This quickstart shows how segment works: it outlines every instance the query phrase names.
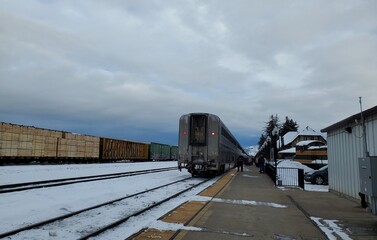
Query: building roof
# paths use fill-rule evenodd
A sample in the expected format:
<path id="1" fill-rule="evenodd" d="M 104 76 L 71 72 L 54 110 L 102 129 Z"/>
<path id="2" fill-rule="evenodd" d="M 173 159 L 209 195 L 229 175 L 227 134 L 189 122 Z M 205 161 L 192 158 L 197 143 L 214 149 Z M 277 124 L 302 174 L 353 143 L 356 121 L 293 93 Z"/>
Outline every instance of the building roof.
<path id="1" fill-rule="evenodd" d="M 314 130 L 308 126 L 301 131 L 302 132 L 294 131 L 288 132 L 283 136 L 284 140 L 284 145 L 287 145 L 291 143 L 299 136 L 320 136 L 324 137 L 319 133 L 318 133 Z M 279 145 L 281 145 L 281 141 L 279 139 L 278 144 Z"/>
<path id="2" fill-rule="evenodd" d="M 321 136 L 321 134 L 316 132 L 316 131 L 308 126 L 302 130 L 299 134 L 299 135 L 308 136 Z"/>
<path id="3" fill-rule="evenodd" d="M 291 132 L 286 133 L 283 137 L 284 137 L 284 143 L 287 144 L 291 143 L 298 135 L 300 133 L 296 132 L 291 131 Z"/>
<path id="4" fill-rule="evenodd" d="M 317 140 L 304 140 L 306 141 L 301 141 L 296 144 L 296 146 L 306 146 L 310 144 L 316 142 L 321 143 L 323 143 Z"/>
<path id="5" fill-rule="evenodd" d="M 355 121 L 360 121 L 361 119 L 361 117 L 360 113 L 357 113 L 345 119 L 327 127 L 321 130 L 321 132 L 329 132 L 336 129 L 341 127 L 344 126 L 350 125 L 355 123 Z M 362 112 L 364 118 L 365 118 L 372 115 L 377 114 L 377 106 L 376 106 Z"/>
<path id="6" fill-rule="evenodd" d="M 297 148 L 293 147 L 291 148 L 277 152 L 280 154 L 295 154 L 296 153 L 296 149 Z"/>
<path id="7" fill-rule="evenodd" d="M 312 146 L 308 148 L 308 150 L 323 149 L 327 149 L 327 145 L 322 145 L 324 146 Z"/>

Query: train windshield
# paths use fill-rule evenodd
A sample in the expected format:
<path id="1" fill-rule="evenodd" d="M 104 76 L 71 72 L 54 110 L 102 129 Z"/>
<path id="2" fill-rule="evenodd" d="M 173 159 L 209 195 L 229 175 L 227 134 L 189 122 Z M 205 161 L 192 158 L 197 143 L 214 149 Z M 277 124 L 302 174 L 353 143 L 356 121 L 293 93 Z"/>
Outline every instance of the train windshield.
<path id="1" fill-rule="evenodd" d="M 192 115 L 191 117 L 190 136 L 190 144 L 193 145 L 205 145 L 206 143 L 206 132 L 207 116 L 203 115 Z"/>

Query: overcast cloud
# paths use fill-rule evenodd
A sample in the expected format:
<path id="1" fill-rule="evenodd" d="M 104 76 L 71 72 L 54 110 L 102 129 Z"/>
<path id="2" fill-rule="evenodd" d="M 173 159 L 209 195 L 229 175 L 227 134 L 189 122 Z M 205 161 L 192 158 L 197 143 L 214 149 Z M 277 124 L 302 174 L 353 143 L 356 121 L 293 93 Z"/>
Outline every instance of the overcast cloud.
<path id="1" fill-rule="evenodd" d="M 209 112 L 218 115 L 244 146 L 256 144 L 270 115 L 277 113 L 281 120 L 288 116 L 298 122 L 301 128 L 309 126 L 317 131 L 360 111 L 358 97 L 362 96 L 364 110 L 377 105 L 377 1 L 342 1 L 266 1 L 234 0 L 193 1 L 187 0 L 135 1 L 85 1 L 81 0 L 47 1 L 0 0 L 0 121 L 116 138 L 177 144 L 179 116 L 191 112 Z"/>

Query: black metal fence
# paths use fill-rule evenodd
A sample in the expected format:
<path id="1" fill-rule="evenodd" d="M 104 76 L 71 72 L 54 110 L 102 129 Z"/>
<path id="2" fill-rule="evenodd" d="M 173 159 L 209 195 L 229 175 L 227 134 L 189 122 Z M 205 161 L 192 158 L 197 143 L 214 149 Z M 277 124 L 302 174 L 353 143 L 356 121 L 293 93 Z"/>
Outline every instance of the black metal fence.
<path id="1" fill-rule="evenodd" d="M 296 168 L 280 167 L 277 168 L 277 173 L 275 170 L 275 166 L 267 163 L 266 168 L 266 174 L 268 174 L 274 183 L 279 186 L 288 186 L 299 187 L 303 189 L 305 189 L 304 178 L 304 171 L 305 170 Z"/>

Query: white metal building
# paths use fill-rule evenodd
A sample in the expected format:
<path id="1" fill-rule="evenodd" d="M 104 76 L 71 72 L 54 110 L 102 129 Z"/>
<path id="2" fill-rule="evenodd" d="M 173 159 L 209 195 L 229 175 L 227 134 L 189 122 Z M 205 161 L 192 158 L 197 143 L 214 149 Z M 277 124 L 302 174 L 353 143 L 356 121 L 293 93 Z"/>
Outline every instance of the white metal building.
<path id="1" fill-rule="evenodd" d="M 361 119 L 361 113 L 358 113 L 321 130 L 321 132 L 327 132 L 329 175 L 329 189 L 348 196 L 355 199 L 360 200 L 359 194 L 360 190 L 360 185 L 359 162 L 358 158 L 367 156 L 364 146 L 364 140 L 363 129 Z M 369 156 L 377 156 L 377 106 L 361 112 L 365 120 L 367 149 Z M 368 201 L 369 202 L 373 212 L 376 212 L 377 198 L 369 198 Z M 374 179 L 375 184 L 377 184 L 377 179 Z"/>

